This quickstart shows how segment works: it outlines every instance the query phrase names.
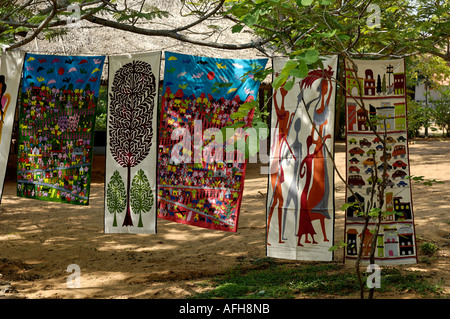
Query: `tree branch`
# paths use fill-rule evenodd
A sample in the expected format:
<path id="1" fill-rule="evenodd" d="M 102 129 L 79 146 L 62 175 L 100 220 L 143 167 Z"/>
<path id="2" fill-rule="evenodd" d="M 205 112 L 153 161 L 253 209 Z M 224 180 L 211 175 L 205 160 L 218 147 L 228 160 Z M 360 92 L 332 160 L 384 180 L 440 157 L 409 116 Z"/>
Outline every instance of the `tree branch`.
<path id="1" fill-rule="evenodd" d="M 212 16 L 219 11 L 222 7 L 225 1 L 226 0 L 220 0 L 218 5 L 210 12 L 192 23 L 185 26 L 174 29 L 173 32 L 177 32 L 185 30 L 190 28 L 201 23 L 206 20 Z"/>
<path id="2" fill-rule="evenodd" d="M 47 12 L 51 12 L 49 16 L 40 24 L 35 24 L 24 22 L 9 21 L 1 19 L 0 22 L 2 24 L 8 25 L 14 28 L 21 27 L 26 27 L 32 29 L 36 29 L 30 37 L 25 39 L 10 46 L 9 48 L 16 48 L 25 45 L 38 36 L 41 31 L 45 28 L 51 28 L 66 25 L 68 20 L 59 20 L 51 22 L 52 19 L 59 13 L 67 11 L 68 8 L 67 3 L 63 6 L 60 1 L 59 3 L 55 0 L 50 0 L 54 2 L 51 10 L 48 8 L 43 11 Z M 107 6 L 110 2 L 110 0 L 95 0 L 85 3 L 79 4 L 80 8 L 100 3 L 102 4 L 97 7 L 93 8 L 88 12 L 80 16 L 80 20 L 86 19 L 89 16 L 96 13 L 103 8 Z M 56 11 L 55 8 L 55 2 L 56 4 Z"/>
<path id="3" fill-rule="evenodd" d="M 95 24 L 96 24 L 121 30 L 138 34 L 149 36 L 158 36 L 167 37 L 181 41 L 197 45 L 230 50 L 239 50 L 244 49 L 255 48 L 273 40 L 273 37 L 260 41 L 251 42 L 242 44 L 228 44 L 196 39 L 180 34 L 174 30 L 166 30 L 158 29 L 154 30 L 128 25 L 105 19 L 95 16 L 90 16 L 85 19 Z"/>
<path id="4" fill-rule="evenodd" d="M 7 19 L 16 13 L 21 12 L 23 10 L 33 2 L 33 0 L 29 0 L 20 7 L 14 10 L 13 10 L 6 15 L 7 16 L 2 17 L 2 19 Z"/>
<path id="5" fill-rule="evenodd" d="M 53 4 L 53 7 L 51 12 L 47 17 L 34 31 L 30 36 L 23 39 L 23 40 L 16 43 L 10 46 L 8 49 L 12 49 L 17 48 L 24 45 L 28 43 L 38 36 L 39 33 L 46 27 L 56 14 L 58 9 L 57 2 L 56 0 L 52 0 Z"/>

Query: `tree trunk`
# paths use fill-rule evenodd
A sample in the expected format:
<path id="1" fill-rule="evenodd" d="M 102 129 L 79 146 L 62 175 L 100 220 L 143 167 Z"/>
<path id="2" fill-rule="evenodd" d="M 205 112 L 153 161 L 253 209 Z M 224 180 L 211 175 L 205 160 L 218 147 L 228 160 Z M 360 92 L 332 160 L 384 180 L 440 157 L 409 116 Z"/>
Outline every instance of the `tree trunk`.
<path id="1" fill-rule="evenodd" d="M 131 174 L 131 168 L 129 165 L 127 168 L 127 210 L 124 221 L 122 225 L 123 226 L 133 226 L 132 218 L 131 218 L 130 199 L 130 194 Z"/>
<path id="2" fill-rule="evenodd" d="M 357 259 L 355 265 L 355 269 L 360 288 L 360 298 L 364 300 L 364 288 L 365 286 L 362 280 L 361 272 L 360 268 L 363 251 L 365 236 L 366 229 L 368 228 L 369 219 L 368 215 L 364 216 L 365 220 L 364 227 L 363 225 L 362 233 L 359 250 L 358 249 L 358 254 Z"/>
<path id="3" fill-rule="evenodd" d="M 375 264 L 375 255 L 376 251 L 377 241 L 378 236 L 381 223 L 382 216 L 380 211 L 375 231 L 373 235 L 371 250 L 370 260 L 370 264 Z M 375 287 L 373 287 L 369 289 L 368 299 L 373 299 L 374 293 L 375 291 Z M 382 202 L 380 207 L 382 207 Z"/>
<path id="4" fill-rule="evenodd" d="M 114 212 L 114 218 L 112 226 L 115 227 L 117 227 L 117 223 L 116 212 Z"/>
<path id="5" fill-rule="evenodd" d="M 142 229 L 143 225 L 142 218 L 142 213 L 140 212 L 139 214 L 139 218 L 138 227 L 141 227 Z"/>

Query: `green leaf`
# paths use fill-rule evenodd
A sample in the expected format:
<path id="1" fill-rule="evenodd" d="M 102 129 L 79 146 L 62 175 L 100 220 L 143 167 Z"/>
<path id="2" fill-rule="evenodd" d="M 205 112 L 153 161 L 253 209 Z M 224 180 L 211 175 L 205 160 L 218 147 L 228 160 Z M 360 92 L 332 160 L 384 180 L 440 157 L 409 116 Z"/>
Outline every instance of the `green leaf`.
<path id="1" fill-rule="evenodd" d="M 252 14 L 253 13 L 248 13 L 244 18 L 242 21 L 244 23 L 248 26 L 250 27 L 257 23 L 257 22 L 259 18 L 259 11 L 256 11 L 256 12 Z"/>
<path id="2" fill-rule="evenodd" d="M 403 212 L 392 211 L 394 212 L 392 213 L 399 216 L 403 216 Z"/>
<path id="3" fill-rule="evenodd" d="M 312 4 L 313 0 L 301 0 L 301 4 L 304 6 L 308 6 Z"/>
<path id="4" fill-rule="evenodd" d="M 317 50 L 313 49 L 305 52 L 305 62 L 308 64 L 312 64 L 318 61 L 319 57 L 319 52 Z"/>
<path id="5" fill-rule="evenodd" d="M 339 34 L 338 37 L 340 40 L 347 41 L 351 39 L 352 38 L 348 35 L 344 34 Z"/>
<path id="6" fill-rule="evenodd" d="M 288 74 L 290 70 L 294 69 L 298 66 L 298 62 L 294 60 L 288 60 L 284 66 L 281 73 Z"/>
<path id="7" fill-rule="evenodd" d="M 230 118 L 234 120 L 237 119 L 244 117 L 247 115 L 247 112 L 239 111 L 237 111 L 233 113 L 230 116 Z"/>
<path id="8" fill-rule="evenodd" d="M 308 74 L 309 70 L 307 65 L 305 61 L 303 60 L 299 60 L 298 63 L 297 68 L 293 69 L 289 71 L 289 75 L 293 76 L 300 79 L 305 78 Z"/>
<path id="9" fill-rule="evenodd" d="M 331 4 L 333 1 L 334 0 L 321 0 L 321 4 L 326 6 Z"/>
<path id="10" fill-rule="evenodd" d="M 400 9 L 400 7 L 396 5 L 392 6 L 386 9 L 386 12 L 392 13 Z"/>
<path id="11" fill-rule="evenodd" d="M 243 104 L 239 107 L 238 111 L 247 111 L 247 112 L 251 110 L 256 107 L 257 103 L 256 99 L 251 101 L 247 102 Z"/>
<path id="12" fill-rule="evenodd" d="M 40 15 L 38 14 L 33 16 L 28 19 L 28 23 L 33 24 L 39 24 L 44 21 L 47 17 L 46 15 Z M 66 13 L 69 15 L 72 13 L 68 12 Z"/>
<path id="13" fill-rule="evenodd" d="M 12 28 L 8 30 L 3 31 L 2 33 L 5 34 L 15 34 L 21 32 L 27 32 L 31 30 L 28 27 L 20 26 L 16 28 Z"/>
<path id="14" fill-rule="evenodd" d="M 233 129 L 233 130 L 237 128 L 244 127 L 246 123 L 245 121 L 237 121 L 232 124 L 224 127 L 221 129 L 222 135 L 225 139 L 227 136 L 227 129 Z M 232 113 L 230 117 L 234 117 Z"/>
<path id="15" fill-rule="evenodd" d="M 258 121 L 258 122 L 253 123 L 252 127 L 256 129 L 257 130 L 268 129 L 268 124 L 262 121 Z"/>
<path id="16" fill-rule="evenodd" d="M 238 25 L 234 25 L 231 29 L 232 33 L 237 33 L 241 32 L 244 27 L 244 25 L 242 25 L 236 24 Z"/>
<path id="17" fill-rule="evenodd" d="M 285 90 L 289 91 L 293 88 L 295 81 L 293 80 L 288 80 L 290 81 L 286 81 L 284 87 Z"/>
<path id="18" fill-rule="evenodd" d="M 335 28 L 333 31 L 329 32 L 324 32 L 320 35 L 326 38 L 330 38 L 335 35 L 337 30 Z"/>
<path id="19" fill-rule="evenodd" d="M 351 207 L 358 205 L 357 202 L 352 202 L 354 203 L 344 203 L 341 208 L 341 211 L 344 211 Z"/>
<path id="20" fill-rule="evenodd" d="M 289 76 L 290 75 L 286 74 L 283 73 L 281 74 L 273 80 L 273 84 L 272 85 L 275 90 L 277 90 L 285 83 Z"/>
<path id="21" fill-rule="evenodd" d="M 335 250 L 342 248 L 342 247 L 346 247 L 349 245 L 342 240 L 340 240 L 340 242 L 336 245 L 333 246 L 329 248 L 329 251 L 337 251 Z"/>
<path id="22" fill-rule="evenodd" d="M 327 250 L 330 251 L 335 251 L 340 248 L 337 246 L 332 246 Z"/>
<path id="23" fill-rule="evenodd" d="M 368 214 L 369 216 L 373 217 L 377 217 L 381 211 L 381 209 L 376 207 L 375 207 L 371 209 L 370 210 Z"/>

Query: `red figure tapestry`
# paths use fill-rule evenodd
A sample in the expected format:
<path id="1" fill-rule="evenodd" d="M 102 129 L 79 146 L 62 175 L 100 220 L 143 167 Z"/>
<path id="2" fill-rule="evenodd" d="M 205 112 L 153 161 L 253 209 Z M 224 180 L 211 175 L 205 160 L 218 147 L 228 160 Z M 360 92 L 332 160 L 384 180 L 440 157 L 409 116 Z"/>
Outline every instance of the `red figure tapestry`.
<path id="1" fill-rule="evenodd" d="M 374 241 L 376 243 L 375 254 L 375 263 L 382 265 L 410 264 L 417 262 L 416 245 L 411 191 L 410 174 L 407 128 L 407 107 L 404 59 L 371 61 L 367 60 L 345 60 L 346 90 L 346 177 L 350 190 L 346 189 L 346 203 L 360 203 L 361 207 L 351 206 L 346 210 L 345 229 L 345 261 L 355 261 L 359 253 L 363 261 L 368 261 Z M 377 220 L 372 218 L 366 231 L 363 230 L 364 221 L 358 212 L 362 210 L 366 211 L 379 206 L 380 196 L 383 201 L 381 227 L 376 239 L 373 234 Z M 379 188 L 385 178 L 385 187 Z M 384 155 L 387 159 L 387 165 L 384 164 Z"/>
<path id="2" fill-rule="evenodd" d="M 271 257 L 299 260 L 310 260 L 327 261 L 332 260 L 333 254 L 329 249 L 333 245 L 334 213 L 334 170 L 330 157 L 334 152 L 334 129 L 336 85 L 334 79 L 337 73 L 337 56 L 323 57 L 324 68 L 310 71 L 304 79 L 296 81 L 292 89 L 288 91 L 282 87 L 274 93 L 272 111 L 271 156 L 267 203 L 267 255 Z M 273 60 L 275 74 L 281 72 L 287 60 L 282 58 Z"/>
<path id="3" fill-rule="evenodd" d="M 245 102 L 255 100 L 260 83 L 255 77 L 256 73 L 264 69 L 268 59 L 225 59 L 204 57 L 165 52 L 165 70 L 159 133 L 159 177 L 158 182 L 159 218 L 205 228 L 233 232 L 237 231 L 246 167 L 245 155 L 238 151 L 229 151 L 236 138 L 245 138 L 244 132 L 237 130 L 234 135 L 222 134 L 221 128 L 242 120 L 248 126 L 252 120 L 252 113 L 239 118 L 231 117 Z"/>

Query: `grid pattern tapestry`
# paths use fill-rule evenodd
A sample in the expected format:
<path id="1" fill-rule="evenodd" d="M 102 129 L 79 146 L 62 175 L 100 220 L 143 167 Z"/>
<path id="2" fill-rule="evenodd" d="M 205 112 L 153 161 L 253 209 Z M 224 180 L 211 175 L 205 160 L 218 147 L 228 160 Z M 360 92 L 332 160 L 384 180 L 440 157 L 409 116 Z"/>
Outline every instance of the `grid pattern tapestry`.
<path id="1" fill-rule="evenodd" d="M 156 219 L 157 199 L 156 195 L 157 161 L 157 119 L 159 79 L 161 52 L 137 54 L 109 57 L 109 92 L 105 180 L 105 233 L 131 233 L 152 234 L 156 233 Z"/>
<path id="2" fill-rule="evenodd" d="M 410 181 L 407 177 L 410 173 L 407 128 L 407 115 L 405 73 L 404 59 L 371 61 L 363 60 L 345 60 L 346 90 L 346 165 L 347 181 L 352 191 L 346 190 L 346 203 L 359 203 L 362 207 L 351 206 L 346 210 L 345 227 L 345 240 L 347 244 L 345 251 L 345 261 L 355 261 L 359 253 L 366 263 L 375 244 L 375 263 L 382 265 L 412 264 L 417 262 L 416 245 Z M 364 208 L 366 212 L 375 207 L 379 207 L 379 199 L 384 200 L 380 212 L 384 212 L 378 237 L 374 238 L 375 219 L 371 219 L 367 230 L 363 230 L 364 221 L 358 212 Z M 384 191 L 380 192 L 379 186 L 385 176 L 386 186 Z M 388 160 L 384 166 L 384 158 Z"/>
<path id="3" fill-rule="evenodd" d="M 304 79 L 296 81 L 292 89 L 288 91 L 283 86 L 274 93 L 272 106 L 270 164 L 267 203 L 267 255 L 271 257 L 298 260 L 307 260 L 328 261 L 333 259 L 333 253 L 328 249 L 333 245 L 334 229 L 334 173 L 333 164 L 330 158 L 334 152 L 335 95 L 336 91 L 335 79 L 337 75 L 337 56 L 322 57 L 324 69 L 311 70 Z M 275 75 L 279 74 L 287 62 L 286 58 L 273 60 Z"/>
<path id="4" fill-rule="evenodd" d="M 27 53 L 25 57 L 19 114 L 19 132 L 17 178 L 17 196 L 47 201 L 67 203 L 78 205 L 89 205 L 91 171 L 93 155 L 95 120 L 101 77 L 105 56 L 66 56 L 44 55 Z"/>
<path id="5" fill-rule="evenodd" d="M 234 145 L 233 137 L 244 138 L 241 130 L 224 142 L 223 138 L 229 135 L 221 133 L 221 128 L 240 121 L 249 124 L 252 120 L 252 113 L 236 118 L 230 118 L 231 114 L 237 111 L 244 102 L 255 100 L 260 84 L 254 74 L 264 69 L 268 59 L 225 59 L 196 56 L 165 52 L 165 68 L 159 140 L 159 181 L 158 185 L 159 213 L 160 218 L 191 225 L 224 231 L 237 232 L 238 218 L 242 197 L 246 167 L 246 162 L 243 152 L 231 151 L 229 147 Z"/>

